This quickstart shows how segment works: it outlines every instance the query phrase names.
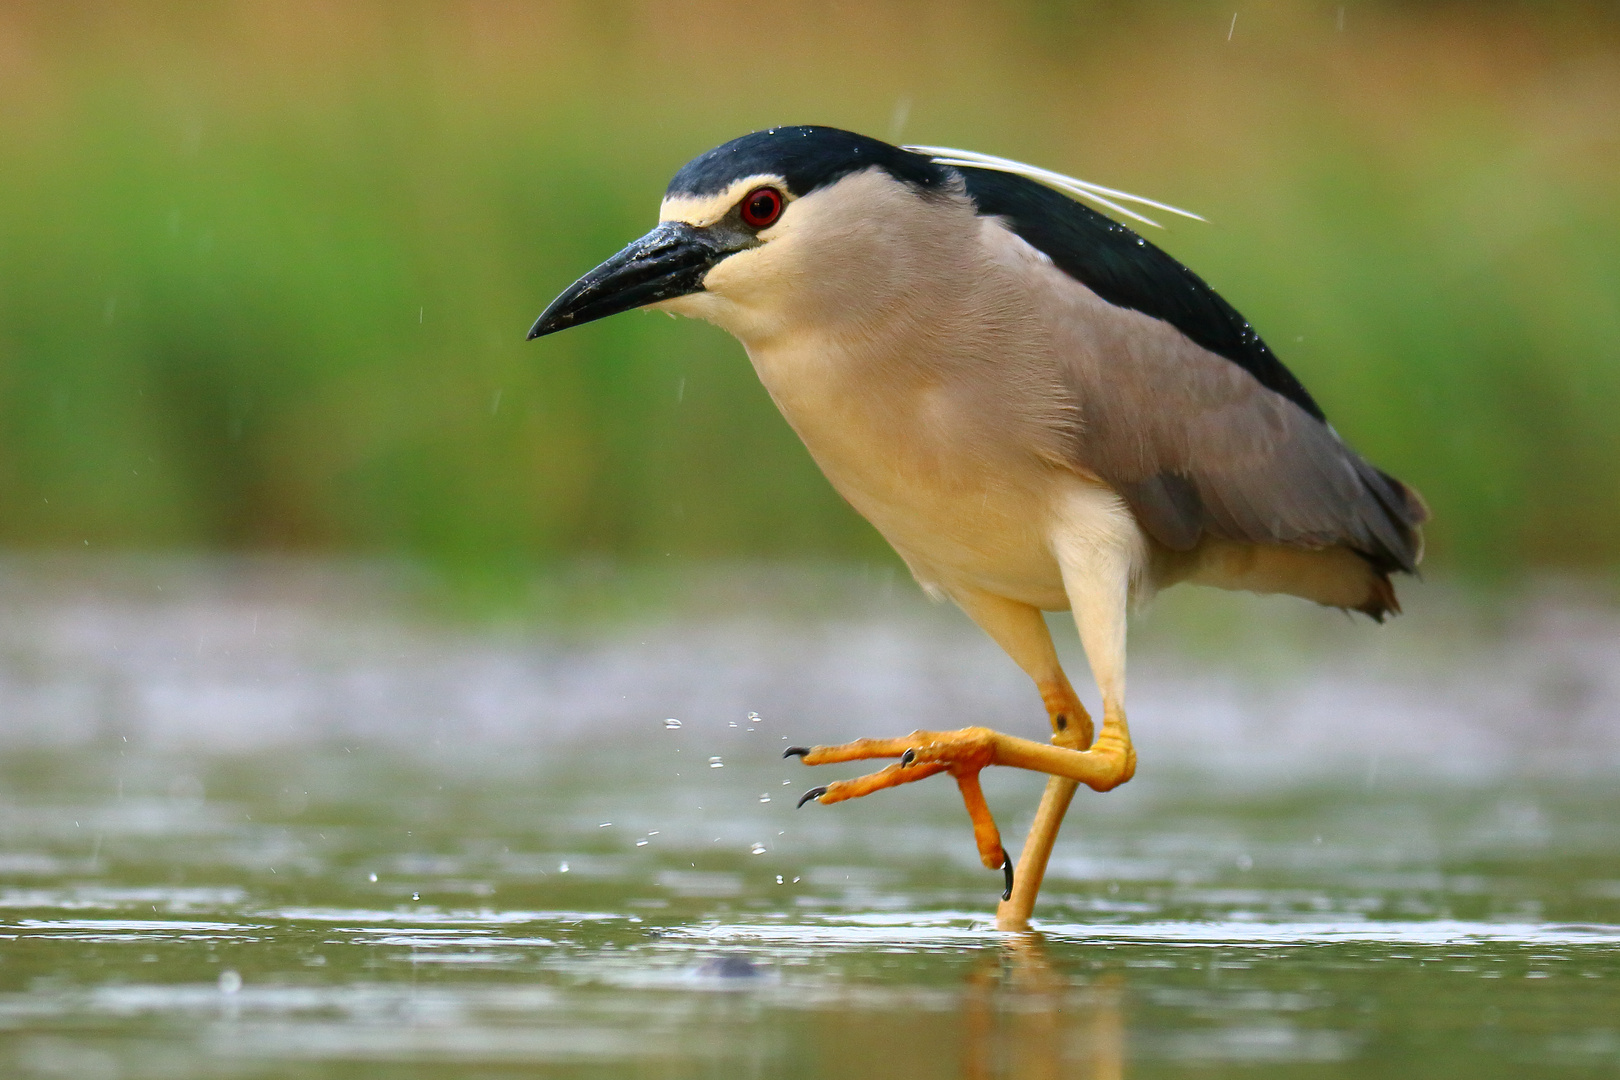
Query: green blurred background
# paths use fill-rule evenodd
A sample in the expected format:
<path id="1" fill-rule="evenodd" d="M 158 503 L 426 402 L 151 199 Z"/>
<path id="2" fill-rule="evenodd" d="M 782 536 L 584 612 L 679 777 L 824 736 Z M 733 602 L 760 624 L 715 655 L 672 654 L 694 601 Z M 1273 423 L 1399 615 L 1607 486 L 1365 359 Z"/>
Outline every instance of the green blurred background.
<path id="1" fill-rule="evenodd" d="M 1212 224 L 1183 223 L 1151 237 L 1200 272 L 1253 320 L 1353 444 L 1425 493 L 1434 511 L 1430 567 L 1485 578 L 1532 566 L 1593 569 L 1620 564 L 1620 18 L 1613 5 L 1225 3 L 686 3 L 57 3 L 0 3 L 0 543 L 13 549 L 280 550 L 407 556 L 473 577 L 581 557 L 890 559 L 880 539 L 831 492 L 757 383 L 739 346 L 712 327 L 635 313 L 526 345 L 529 322 L 574 277 L 651 226 L 668 175 L 697 152 L 762 125 L 810 122 L 1009 155 L 1196 209 Z"/>

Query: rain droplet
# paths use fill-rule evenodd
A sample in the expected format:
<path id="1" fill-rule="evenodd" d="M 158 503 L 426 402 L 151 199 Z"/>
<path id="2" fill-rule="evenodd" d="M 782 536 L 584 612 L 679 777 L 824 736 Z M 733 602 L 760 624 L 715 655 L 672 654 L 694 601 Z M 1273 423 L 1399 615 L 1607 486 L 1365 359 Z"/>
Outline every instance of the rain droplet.
<path id="1" fill-rule="evenodd" d="M 569 873 L 569 865 L 565 860 L 559 864 L 559 873 Z"/>
<path id="2" fill-rule="evenodd" d="M 664 722 L 665 728 L 671 730 L 677 730 L 683 727 L 680 720 L 673 718 L 667 718 Z"/>
<path id="3" fill-rule="evenodd" d="M 791 880 L 795 883 L 799 883 L 802 878 L 796 876 Z"/>
<path id="4" fill-rule="evenodd" d="M 763 718 L 756 712 L 749 712 L 747 715 L 747 719 L 752 723 L 761 723 Z"/>
<path id="5" fill-rule="evenodd" d="M 721 756 L 714 756 L 709 758 L 709 767 L 712 769 L 716 769 L 723 768 L 723 762 Z"/>
<path id="6" fill-rule="evenodd" d="M 374 872 L 369 874 L 369 878 L 370 882 L 374 883 L 378 881 L 378 875 Z"/>
<path id="7" fill-rule="evenodd" d="M 766 853 L 767 849 L 765 845 L 761 843 L 756 842 L 751 845 L 750 852 L 751 854 L 758 855 Z"/>
<path id="8" fill-rule="evenodd" d="M 780 875 L 776 875 L 776 883 L 779 885 L 784 883 L 783 875 L 778 874 Z"/>
<path id="9" fill-rule="evenodd" d="M 419 893 L 414 892 L 412 897 L 413 901 L 419 901 L 420 899 Z"/>
<path id="10" fill-rule="evenodd" d="M 639 847 L 643 846 L 647 846 L 649 842 L 647 839 L 640 839 L 635 842 L 635 846 Z"/>
<path id="11" fill-rule="evenodd" d="M 243 983 L 242 978 L 238 972 L 229 969 L 221 972 L 218 978 L 218 987 L 221 992 L 227 994 L 235 994 L 241 990 Z"/>
<path id="12" fill-rule="evenodd" d="M 614 823 L 610 822 L 604 822 L 599 824 L 598 828 L 604 828 L 609 827 Z"/>
<path id="13" fill-rule="evenodd" d="M 762 804 L 771 802 L 771 799 L 768 793 L 762 793 L 758 801 Z"/>
<path id="14" fill-rule="evenodd" d="M 791 780 L 782 780 L 782 786 L 791 786 L 792 782 Z"/>

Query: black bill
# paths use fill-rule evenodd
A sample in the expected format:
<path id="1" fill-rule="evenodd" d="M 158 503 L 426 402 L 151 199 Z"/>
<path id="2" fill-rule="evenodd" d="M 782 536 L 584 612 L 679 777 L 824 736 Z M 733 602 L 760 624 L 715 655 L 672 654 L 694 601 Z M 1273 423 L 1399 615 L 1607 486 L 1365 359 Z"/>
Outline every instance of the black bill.
<path id="1" fill-rule="evenodd" d="M 732 252 L 718 237 L 683 222 L 665 222 L 579 279 L 546 308 L 527 335 L 531 339 L 639 307 L 701 290 L 704 276 L 719 261 Z"/>

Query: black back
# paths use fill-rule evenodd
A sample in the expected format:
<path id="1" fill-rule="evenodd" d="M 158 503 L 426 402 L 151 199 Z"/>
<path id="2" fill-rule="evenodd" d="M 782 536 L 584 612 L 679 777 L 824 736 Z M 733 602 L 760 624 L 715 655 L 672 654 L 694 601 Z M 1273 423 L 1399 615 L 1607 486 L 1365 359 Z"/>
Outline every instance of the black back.
<path id="1" fill-rule="evenodd" d="M 981 214 L 1000 216 L 1020 238 L 1049 256 L 1058 267 L 1110 303 L 1168 322 L 1197 344 L 1241 366 L 1265 386 L 1292 401 L 1318 420 L 1326 419 L 1319 406 L 1293 374 L 1277 358 L 1246 319 L 1196 274 L 1131 230 L 1055 190 L 1019 175 L 958 165 L 969 194 Z"/>

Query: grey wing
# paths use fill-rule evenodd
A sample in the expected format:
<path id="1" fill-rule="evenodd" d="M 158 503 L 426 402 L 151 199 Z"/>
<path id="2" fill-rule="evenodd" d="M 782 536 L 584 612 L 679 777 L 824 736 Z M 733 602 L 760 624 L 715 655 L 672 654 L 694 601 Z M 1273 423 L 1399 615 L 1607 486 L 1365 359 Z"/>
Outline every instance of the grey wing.
<path id="1" fill-rule="evenodd" d="M 1102 302 L 1088 295 L 1085 332 L 1064 351 L 1080 419 L 1072 443 L 1075 463 L 1101 477 L 1122 494 L 1150 536 L 1173 550 L 1190 550 L 1206 534 L 1237 541 L 1315 548 L 1344 545 L 1365 557 L 1379 572 L 1414 570 L 1422 552 L 1418 527 L 1428 514 L 1417 494 L 1364 460 L 1328 426 L 1236 364 L 1197 345 L 1166 322 Z"/>

